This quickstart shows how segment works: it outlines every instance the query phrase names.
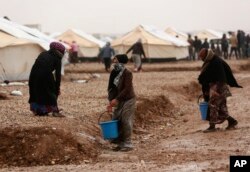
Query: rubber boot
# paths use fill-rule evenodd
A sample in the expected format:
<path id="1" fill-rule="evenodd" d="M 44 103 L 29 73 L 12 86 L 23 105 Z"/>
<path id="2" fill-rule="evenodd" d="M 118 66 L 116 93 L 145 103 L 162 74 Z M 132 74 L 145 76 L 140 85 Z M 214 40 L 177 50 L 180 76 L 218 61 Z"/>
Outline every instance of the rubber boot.
<path id="1" fill-rule="evenodd" d="M 215 124 L 211 123 L 209 123 L 209 127 L 205 130 L 203 132 L 205 133 L 212 132 L 216 131 Z"/>
<path id="2" fill-rule="evenodd" d="M 228 123 L 228 127 L 227 125 L 226 130 L 232 129 L 236 128 L 235 127 L 238 123 L 239 122 L 232 117 L 230 115 L 227 119 Z"/>

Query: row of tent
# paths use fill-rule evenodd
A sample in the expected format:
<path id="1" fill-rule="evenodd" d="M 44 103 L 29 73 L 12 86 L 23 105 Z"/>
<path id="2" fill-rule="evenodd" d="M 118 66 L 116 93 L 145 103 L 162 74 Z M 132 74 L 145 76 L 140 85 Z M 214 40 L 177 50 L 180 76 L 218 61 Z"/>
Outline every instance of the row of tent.
<path id="1" fill-rule="evenodd" d="M 131 31 L 124 35 L 110 42 L 113 48 L 114 48 L 117 54 L 125 53 L 128 48 L 140 38 L 142 41 L 145 52 L 147 57 L 154 58 L 174 58 L 178 59 L 186 57 L 188 52 L 187 48 L 189 44 L 185 41 L 177 38 L 155 28 L 151 26 L 140 25 Z M 105 42 L 98 40 L 92 36 L 85 33 L 79 30 L 74 29 L 70 29 L 65 32 L 61 34 L 55 36 L 56 39 L 67 43 L 71 43 L 72 41 L 76 41 L 79 46 L 79 55 L 86 57 L 96 57 L 99 51 L 99 49 L 105 45 Z"/>
<path id="2" fill-rule="evenodd" d="M 30 28 L 5 19 L 1 18 L 0 19 L 0 82 L 6 80 L 12 81 L 15 80 L 27 80 L 32 66 L 39 53 L 45 50 L 48 50 L 50 42 L 60 40 L 64 42 L 70 43 L 75 40 L 79 46 L 80 51 L 79 53 L 86 57 L 96 57 L 100 48 L 104 46 L 105 42 L 97 39 L 95 37 L 80 30 L 74 29 L 67 30 L 66 32 L 60 34 L 56 34 L 53 38 L 35 29 Z M 173 29 L 169 29 L 165 31 L 162 31 L 152 26 L 140 25 L 122 36 L 112 41 L 111 44 L 117 53 L 125 53 L 128 48 L 140 38 L 142 39 L 143 46 L 147 57 L 152 58 L 171 58 L 180 59 L 188 56 L 188 44 L 186 35 Z M 67 44 L 63 44 L 69 49 L 71 47 Z M 219 34 L 218 38 L 221 38 Z M 179 35 L 177 39 L 177 34 Z"/>
<path id="3" fill-rule="evenodd" d="M 204 41 L 205 39 L 212 40 L 216 40 L 221 39 L 224 33 L 222 32 L 211 29 L 206 29 L 199 31 L 192 34 L 193 35 L 198 37 L 199 39 Z M 165 32 L 173 36 L 177 37 L 182 40 L 187 40 L 188 38 L 188 34 L 177 30 L 174 28 L 169 27 L 169 28 L 166 29 Z M 228 38 L 230 36 L 226 33 L 225 33 Z"/>
<path id="4" fill-rule="evenodd" d="M 128 48 L 140 38 L 142 41 L 145 52 L 147 57 L 152 58 L 172 58 L 179 59 L 184 58 L 188 56 L 188 48 L 189 44 L 187 41 L 188 35 L 173 28 L 168 28 L 164 31 L 158 29 L 153 26 L 140 25 L 129 32 L 118 38 L 114 40 L 110 41 L 113 48 L 115 49 L 116 53 L 125 53 Z M 94 37 L 85 33 L 80 30 L 70 29 L 65 32 L 60 34 L 54 34 L 54 38 L 61 41 L 71 43 L 72 41 L 76 41 L 80 48 L 79 52 L 80 56 L 89 57 L 96 57 L 99 51 L 99 49 L 105 45 L 105 42 L 98 40 Z M 207 29 L 199 32 L 195 34 L 199 39 L 204 40 L 206 37 L 208 40 L 221 39 L 223 34 L 223 33 L 211 29 Z"/>

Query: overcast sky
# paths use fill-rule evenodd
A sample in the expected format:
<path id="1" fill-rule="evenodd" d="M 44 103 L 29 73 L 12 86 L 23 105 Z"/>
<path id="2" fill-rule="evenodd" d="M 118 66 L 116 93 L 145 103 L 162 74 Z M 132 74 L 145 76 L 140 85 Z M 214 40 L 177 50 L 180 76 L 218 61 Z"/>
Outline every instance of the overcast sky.
<path id="1" fill-rule="evenodd" d="M 7 16 L 12 20 L 21 24 L 41 24 L 43 32 L 51 32 L 64 31 L 69 28 L 73 28 L 80 29 L 89 33 L 123 33 L 128 31 L 140 24 L 153 25 L 161 29 L 165 29 L 169 26 L 185 31 L 197 30 L 206 28 L 222 30 L 234 30 L 241 29 L 249 31 L 250 29 L 250 0 L 0 0 L 0 17 Z"/>

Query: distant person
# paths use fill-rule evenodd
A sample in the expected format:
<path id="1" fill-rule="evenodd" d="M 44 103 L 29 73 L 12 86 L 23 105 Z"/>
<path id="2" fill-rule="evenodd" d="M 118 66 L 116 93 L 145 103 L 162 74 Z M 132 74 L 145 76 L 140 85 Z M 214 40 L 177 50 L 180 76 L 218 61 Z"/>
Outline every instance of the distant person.
<path id="1" fill-rule="evenodd" d="M 228 51 L 229 45 L 228 40 L 226 36 L 226 34 L 223 34 L 221 41 L 222 57 L 223 55 L 224 59 L 228 59 Z"/>
<path id="2" fill-rule="evenodd" d="M 132 51 L 132 55 L 131 58 L 133 59 L 135 68 L 134 69 L 135 72 L 143 70 L 142 69 L 142 54 L 145 59 L 146 57 L 143 47 L 141 38 L 140 40 L 139 38 L 136 43 L 131 46 L 127 51 L 126 54 L 127 54 L 131 51 Z"/>
<path id="3" fill-rule="evenodd" d="M 197 38 L 199 37 L 195 36 L 195 39 L 193 44 L 195 52 L 195 59 L 198 59 L 198 54 L 201 48 L 202 44 L 201 40 Z"/>
<path id="4" fill-rule="evenodd" d="M 239 58 L 242 58 L 243 56 L 244 42 L 245 37 L 245 33 L 243 31 L 239 30 L 237 32 L 236 38 L 237 36 L 237 47 L 239 55 Z"/>
<path id="5" fill-rule="evenodd" d="M 69 54 L 65 49 L 65 53 L 62 59 L 62 64 L 61 71 L 61 75 L 64 75 L 65 73 L 65 65 L 69 64 Z"/>
<path id="6" fill-rule="evenodd" d="M 226 119 L 228 121 L 228 125 L 226 129 L 231 129 L 235 127 L 238 123 L 235 119 L 228 114 L 227 103 L 227 97 L 232 96 L 228 86 L 242 88 L 237 82 L 233 75 L 229 65 L 221 58 L 213 53 L 212 49 L 202 49 L 199 53 L 199 58 L 204 62 L 201 69 L 201 72 L 198 78 L 199 82 L 201 85 L 204 99 L 208 102 L 209 106 L 208 114 L 207 119 L 209 122 L 209 127 L 203 132 L 211 132 L 216 131 L 215 125 L 223 123 Z"/>
<path id="7" fill-rule="evenodd" d="M 250 37 L 249 33 L 246 37 L 245 45 L 246 49 L 245 52 L 245 57 L 247 57 L 247 59 L 250 55 Z"/>
<path id="8" fill-rule="evenodd" d="M 220 44 L 218 39 L 217 41 L 215 51 L 214 51 L 217 56 L 221 56 L 221 49 Z"/>
<path id="9" fill-rule="evenodd" d="M 114 68 L 111 72 L 109 80 L 108 89 L 108 98 L 110 102 L 107 108 L 108 112 L 112 112 L 112 107 L 115 107 L 113 114 L 113 120 L 119 120 L 119 137 L 111 142 L 119 145 L 115 149 L 115 151 L 128 151 L 134 148 L 131 141 L 131 137 L 133 129 L 133 122 L 135 110 L 136 102 L 135 94 L 133 86 L 133 76 L 131 72 L 124 66 L 128 62 L 128 58 L 126 54 L 120 54 L 115 56 L 113 60 Z"/>
<path id="10" fill-rule="evenodd" d="M 69 64 L 70 60 L 69 59 L 69 51 L 65 50 L 64 56 L 63 56 L 62 60 L 61 75 L 63 76 L 65 73 L 65 65 Z M 60 38 L 59 42 L 63 44 L 67 44 L 68 45 L 65 41 L 64 43 Z"/>
<path id="11" fill-rule="evenodd" d="M 114 49 L 110 46 L 110 42 L 107 42 L 105 46 L 102 48 L 101 48 L 99 53 L 98 56 L 99 57 L 103 60 L 105 66 L 105 70 L 108 72 L 110 71 L 111 61 L 111 57 L 115 55 L 115 53 Z"/>
<path id="12" fill-rule="evenodd" d="M 246 58 L 245 54 L 246 55 L 245 53 L 246 49 L 246 36 L 244 31 L 241 31 L 241 38 L 240 36 L 241 40 L 241 43 L 240 47 L 241 55 L 242 58 Z"/>
<path id="13" fill-rule="evenodd" d="M 77 43 L 75 42 L 77 41 L 72 41 L 71 48 L 71 63 L 78 63 L 78 53 L 79 47 Z"/>
<path id="14" fill-rule="evenodd" d="M 216 49 L 215 45 L 214 40 L 211 40 L 211 49 L 214 53 L 216 50 Z"/>
<path id="15" fill-rule="evenodd" d="M 205 48 L 208 49 L 209 47 L 208 39 L 206 37 L 205 39 L 201 47 L 201 48 Z"/>
<path id="16" fill-rule="evenodd" d="M 240 58 L 238 56 L 238 45 L 237 36 L 236 38 L 235 33 L 231 33 L 230 41 L 231 45 L 231 47 L 229 57 L 230 59 L 232 56 L 233 51 L 235 53 L 236 59 Z"/>
<path id="17" fill-rule="evenodd" d="M 30 96 L 29 100 L 30 106 L 30 110 L 36 115 L 40 116 L 44 116 L 48 115 L 48 113 L 52 112 L 52 115 L 56 117 L 64 117 L 59 112 L 57 101 L 58 97 L 60 94 L 61 72 L 61 60 L 64 55 L 65 51 L 65 47 L 61 43 L 57 42 L 51 42 L 49 51 L 45 51 L 40 54 L 36 60 L 32 68 L 29 78 L 29 90 Z M 55 77 L 53 72 L 55 71 Z"/>
<path id="18" fill-rule="evenodd" d="M 188 34 L 188 39 L 187 40 L 189 44 L 188 48 L 189 54 L 188 60 L 195 60 L 194 53 L 194 49 L 193 44 L 194 40 L 192 39 L 191 34 Z"/>

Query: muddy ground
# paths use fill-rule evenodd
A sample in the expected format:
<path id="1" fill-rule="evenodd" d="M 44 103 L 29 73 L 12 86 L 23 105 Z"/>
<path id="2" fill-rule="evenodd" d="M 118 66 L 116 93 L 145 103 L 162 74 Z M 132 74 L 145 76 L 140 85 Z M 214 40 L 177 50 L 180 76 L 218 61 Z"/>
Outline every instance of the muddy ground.
<path id="1" fill-rule="evenodd" d="M 93 63 L 70 65 L 66 67 L 66 74 L 63 78 L 59 100 L 59 107 L 63 109 L 64 118 L 46 117 L 36 117 L 29 111 L 28 98 L 28 86 L 10 86 L 0 87 L 1 94 L 0 99 L 0 117 L 0 171 L 28 171 L 32 172 L 41 171 L 155 171 L 229 171 L 229 155 L 250 155 L 250 128 L 249 123 L 250 115 L 250 65 L 249 61 L 237 61 L 231 60 L 229 62 L 239 83 L 245 88 L 241 89 L 231 88 L 233 96 L 228 99 L 229 113 L 239 121 L 238 127 L 234 130 L 226 131 L 227 122 L 217 126 L 219 131 L 212 133 L 203 133 L 202 130 L 206 129 L 208 125 L 206 121 L 201 120 L 196 99 L 201 92 L 197 81 L 201 62 L 184 62 L 156 64 L 145 64 L 143 73 L 134 73 L 134 85 L 137 97 L 137 107 L 133 135 L 134 150 L 127 152 L 112 152 L 113 145 L 107 141 L 103 140 L 98 122 L 99 115 L 105 110 L 107 103 L 107 88 L 108 74 L 104 72 L 103 65 Z M 19 97 L 8 95 L 12 90 L 20 90 L 24 95 Z M 76 83 L 79 79 L 89 81 L 86 83 Z M 129 69 L 133 68 L 132 64 L 128 64 Z M 99 73 L 97 76 L 92 73 Z"/>

